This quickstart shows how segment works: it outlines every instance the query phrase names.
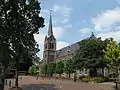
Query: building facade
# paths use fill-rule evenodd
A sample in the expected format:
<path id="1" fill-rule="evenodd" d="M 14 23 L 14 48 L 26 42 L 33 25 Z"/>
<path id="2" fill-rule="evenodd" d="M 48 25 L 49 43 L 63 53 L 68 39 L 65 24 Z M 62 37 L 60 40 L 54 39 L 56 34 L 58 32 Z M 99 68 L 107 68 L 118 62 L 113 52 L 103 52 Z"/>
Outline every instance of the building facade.
<path id="1" fill-rule="evenodd" d="M 50 14 L 49 26 L 48 31 L 48 35 L 46 35 L 44 42 L 44 47 L 43 58 L 42 62 L 44 63 L 44 62 L 46 63 L 56 61 L 63 60 L 67 60 L 71 59 L 73 55 L 79 48 L 79 42 L 74 43 L 71 45 L 58 50 L 56 50 L 56 39 L 53 34 L 52 23 L 52 17 Z M 89 70 L 84 68 L 82 70 L 78 70 L 77 73 L 79 75 L 89 75 Z M 91 39 L 99 39 L 101 38 L 96 38 L 94 34 L 92 33 L 90 37 L 85 39 L 88 39 L 86 40 Z M 99 69 L 98 72 L 99 74 L 103 74 L 105 76 L 106 71 Z"/>

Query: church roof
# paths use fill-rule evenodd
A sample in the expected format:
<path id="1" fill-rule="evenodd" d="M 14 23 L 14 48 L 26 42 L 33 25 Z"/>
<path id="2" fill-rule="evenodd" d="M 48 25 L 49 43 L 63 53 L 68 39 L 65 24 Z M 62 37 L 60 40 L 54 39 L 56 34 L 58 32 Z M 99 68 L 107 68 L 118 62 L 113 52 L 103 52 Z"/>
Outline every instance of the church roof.
<path id="1" fill-rule="evenodd" d="M 92 34 L 90 38 L 88 39 L 97 39 L 92 31 Z"/>
<path id="2" fill-rule="evenodd" d="M 57 57 L 59 57 L 67 55 L 72 54 L 79 49 L 79 42 L 77 42 L 71 45 L 58 50 L 57 49 L 56 56 Z M 84 39 L 85 40 L 93 39 L 97 39 L 93 33 L 92 31 L 92 35 L 88 38 Z"/>
<path id="3" fill-rule="evenodd" d="M 75 43 L 71 45 L 58 50 L 57 49 L 56 56 L 56 57 L 60 57 L 63 56 L 74 53 L 76 51 L 79 49 L 79 43 L 77 43 L 79 42 Z"/>

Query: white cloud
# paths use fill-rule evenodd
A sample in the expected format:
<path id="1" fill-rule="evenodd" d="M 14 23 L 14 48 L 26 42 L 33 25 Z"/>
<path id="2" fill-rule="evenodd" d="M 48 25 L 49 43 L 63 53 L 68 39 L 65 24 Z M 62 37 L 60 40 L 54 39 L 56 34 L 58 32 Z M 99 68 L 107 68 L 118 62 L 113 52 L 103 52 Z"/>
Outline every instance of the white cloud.
<path id="1" fill-rule="evenodd" d="M 40 32 L 39 34 L 35 34 L 34 36 L 36 41 L 38 42 L 36 43 L 43 43 L 45 38 L 45 34 Z"/>
<path id="2" fill-rule="evenodd" d="M 67 18 L 66 18 L 62 20 L 64 21 L 60 22 L 64 24 L 66 23 L 70 20 Z"/>
<path id="3" fill-rule="evenodd" d="M 53 33 L 56 39 L 59 39 L 63 34 L 65 30 L 65 28 L 59 27 L 53 27 Z"/>
<path id="4" fill-rule="evenodd" d="M 41 31 L 39 34 L 35 34 L 34 37 L 38 44 L 39 44 L 39 48 L 40 50 L 37 54 L 42 60 L 43 54 L 42 55 L 43 52 L 43 46 L 44 48 L 43 44 L 44 46 L 45 33 L 41 33 Z"/>
<path id="5" fill-rule="evenodd" d="M 72 28 L 72 25 L 70 24 L 66 25 L 65 24 L 64 28 Z"/>
<path id="6" fill-rule="evenodd" d="M 116 0 L 117 3 L 120 4 L 120 0 Z"/>
<path id="7" fill-rule="evenodd" d="M 69 45 L 69 43 L 62 41 L 58 41 L 57 44 L 57 50 L 58 50 Z"/>
<path id="8" fill-rule="evenodd" d="M 120 32 L 120 26 L 118 26 L 114 29 L 116 29 L 117 32 L 119 30 Z"/>
<path id="9" fill-rule="evenodd" d="M 96 26 L 94 27 L 96 31 L 100 31 L 105 30 L 105 28 L 112 27 L 112 25 L 119 23 L 120 23 L 120 8 L 114 8 L 116 9 L 108 10 L 100 14 L 92 19 L 92 23 Z M 105 31 L 103 31 L 103 32 L 104 32 Z"/>
<path id="10" fill-rule="evenodd" d="M 98 34 L 97 37 L 101 37 L 102 39 L 103 40 L 107 38 L 111 38 L 110 37 L 114 38 L 115 41 L 119 41 L 120 39 L 120 31 L 118 31 L 114 32 L 102 33 Z"/>
<path id="11" fill-rule="evenodd" d="M 40 57 L 41 60 L 43 57 L 44 45 L 43 43 L 39 43 L 39 47 L 40 51 L 36 54 Z"/>
<path id="12" fill-rule="evenodd" d="M 66 5 L 60 5 L 62 6 L 55 4 L 54 5 L 52 10 L 55 12 L 59 12 L 63 14 L 64 16 L 68 16 L 70 14 L 71 10 L 71 8 L 70 8 Z"/>
<path id="13" fill-rule="evenodd" d="M 54 5 L 52 10 L 55 12 L 59 11 L 60 9 L 61 11 L 61 7 L 59 5 L 55 4 Z"/>
<path id="14" fill-rule="evenodd" d="M 84 35 L 88 34 L 92 32 L 92 29 L 88 28 L 83 28 L 79 30 L 79 33 L 83 35 Z"/>
<path id="15" fill-rule="evenodd" d="M 66 5 L 62 5 L 54 4 L 53 8 L 52 9 L 56 14 L 57 12 L 57 14 L 60 18 L 59 17 L 60 22 L 64 24 L 64 23 L 68 23 L 70 17 L 71 11 L 72 9 Z"/>
<path id="16" fill-rule="evenodd" d="M 44 13 L 50 13 L 50 11 L 45 9 L 41 11 Z"/>

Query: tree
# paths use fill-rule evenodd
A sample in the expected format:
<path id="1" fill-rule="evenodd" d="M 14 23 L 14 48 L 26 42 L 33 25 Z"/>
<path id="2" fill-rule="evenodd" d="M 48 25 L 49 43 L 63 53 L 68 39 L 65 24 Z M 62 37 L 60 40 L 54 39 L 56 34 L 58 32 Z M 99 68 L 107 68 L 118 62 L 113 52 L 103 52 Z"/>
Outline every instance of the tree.
<path id="1" fill-rule="evenodd" d="M 55 74 L 56 63 L 55 62 L 51 62 L 47 64 L 48 66 L 48 67 L 47 71 L 50 76 L 53 76 L 54 72 Z"/>
<path id="2" fill-rule="evenodd" d="M 19 61 L 22 61 L 26 59 L 26 56 L 32 58 L 32 60 L 35 56 L 38 50 L 38 46 L 34 38 L 34 34 L 38 33 L 40 27 L 44 27 L 43 22 L 44 24 L 44 20 L 43 18 L 39 16 L 40 12 L 40 8 L 38 0 L 27 0 L 27 2 L 26 4 L 26 0 L 1 0 L 0 3 L 0 25 L 1 23 L 0 29 L 1 33 L 0 34 L 0 45 L 5 47 L 1 51 L 1 55 L 7 63 L 4 65 L 2 61 L 1 60 L 2 67 L 4 67 L 4 73 L 6 68 L 5 66 L 9 66 L 9 61 L 13 60 L 15 62 L 16 66 L 16 87 L 18 87 L 18 69 Z M 0 90 L 3 90 L 3 84 L 0 84 Z M 2 76 L 1 78 L 2 83 L 4 80 L 4 76 Z M 5 52 L 7 53 L 9 54 L 5 54 Z M 4 55 L 3 53 L 4 50 Z"/>
<path id="3" fill-rule="evenodd" d="M 48 67 L 47 63 L 43 63 L 42 66 L 42 68 L 41 73 L 45 75 L 45 76 L 49 73 L 47 72 L 48 70 L 47 71 Z"/>
<path id="4" fill-rule="evenodd" d="M 90 76 L 96 76 L 97 74 L 97 69 L 99 68 L 103 68 L 105 67 L 105 63 L 103 59 L 104 59 L 103 56 L 104 55 L 103 51 L 104 47 L 104 42 L 102 40 L 98 39 L 91 39 L 87 40 L 83 40 L 79 42 L 79 46 L 80 46 L 79 50 L 78 50 L 73 58 L 75 60 L 74 63 L 77 67 L 75 68 L 79 69 L 83 67 L 85 68 L 89 68 L 90 70 Z"/>
<path id="5" fill-rule="evenodd" d="M 59 61 L 57 62 L 56 63 L 56 70 L 55 70 L 58 75 L 59 73 L 60 78 L 62 73 L 63 75 L 64 70 L 64 65 L 63 61 Z"/>
<path id="6" fill-rule="evenodd" d="M 32 75 L 37 75 L 38 73 L 39 68 L 38 65 L 32 65 L 29 69 L 29 73 Z"/>
<path id="7" fill-rule="evenodd" d="M 104 51 L 105 54 L 104 57 L 107 63 L 107 65 L 111 71 L 116 75 L 114 76 L 118 77 L 119 73 L 120 65 L 120 45 L 119 45 L 114 41 L 111 39 L 109 43 L 107 45 L 106 49 Z M 117 77 L 116 80 L 116 90 L 118 88 L 117 83 Z"/>
<path id="8" fill-rule="evenodd" d="M 71 60 L 66 60 L 64 66 L 64 72 L 69 75 L 69 79 L 70 77 L 70 73 L 71 75 L 74 71 L 74 66 L 72 60 L 70 59 Z"/>

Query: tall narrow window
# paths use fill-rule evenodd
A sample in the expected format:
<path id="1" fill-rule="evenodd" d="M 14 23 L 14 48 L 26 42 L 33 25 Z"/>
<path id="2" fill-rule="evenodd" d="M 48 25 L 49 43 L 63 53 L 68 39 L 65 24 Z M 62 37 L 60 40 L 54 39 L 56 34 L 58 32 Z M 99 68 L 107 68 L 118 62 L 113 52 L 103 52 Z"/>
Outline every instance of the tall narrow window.
<path id="1" fill-rule="evenodd" d="M 51 49 L 51 43 L 49 43 L 49 49 Z"/>
<path id="2" fill-rule="evenodd" d="M 54 46 L 54 43 L 51 43 L 51 47 L 53 50 Z"/>

